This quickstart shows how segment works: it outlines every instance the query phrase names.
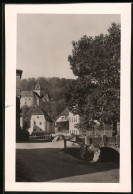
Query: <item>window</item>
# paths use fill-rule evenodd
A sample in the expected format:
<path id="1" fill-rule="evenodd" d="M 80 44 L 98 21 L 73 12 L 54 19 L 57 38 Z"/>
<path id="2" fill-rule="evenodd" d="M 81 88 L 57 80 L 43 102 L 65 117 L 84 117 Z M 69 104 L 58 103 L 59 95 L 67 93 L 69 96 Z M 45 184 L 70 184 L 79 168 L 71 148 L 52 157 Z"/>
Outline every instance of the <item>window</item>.
<path id="1" fill-rule="evenodd" d="M 42 125 L 42 122 L 40 122 L 40 125 Z"/>
<path id="2" fill-rule="evenodd" d="M 31 98 L 28 99 L 31 100 Z"/>
<path id="3" fill-rule="evenodd" d="M 39 116 L 36 117 L 39 118 Z"/>
<path id="4" fill-rule="evenodd" d="M 36 122 L 34 122 L 34 125 L 36 125 Z"/>

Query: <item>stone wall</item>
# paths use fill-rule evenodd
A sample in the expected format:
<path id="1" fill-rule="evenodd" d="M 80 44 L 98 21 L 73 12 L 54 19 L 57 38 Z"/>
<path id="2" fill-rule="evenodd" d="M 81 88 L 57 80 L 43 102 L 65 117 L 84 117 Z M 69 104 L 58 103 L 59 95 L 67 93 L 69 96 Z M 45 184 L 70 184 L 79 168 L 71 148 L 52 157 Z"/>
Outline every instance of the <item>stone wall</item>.
<path id="1" fill-rule="evenodd" d="M 110 147 L 118 151 L 119 153 L 120 143 L 120 136 L 112 137 L 108 137 L 104 135 L 103 137 L 94 137 L 86 136 L 85 139 L 85 144 L 87 145 L 91 145 L 91 144 L 95 146 L 96 147 Z"/>
<path id="2" fill-rule="evenodd" d="M 112 130 L 101 130 L 95 129 L 97 130 L 92 131 L 94 130 L 87 131 L 87 135 L 92 136 L 101 136 L 105 135 L 111 137 L 112 135 Z"/>

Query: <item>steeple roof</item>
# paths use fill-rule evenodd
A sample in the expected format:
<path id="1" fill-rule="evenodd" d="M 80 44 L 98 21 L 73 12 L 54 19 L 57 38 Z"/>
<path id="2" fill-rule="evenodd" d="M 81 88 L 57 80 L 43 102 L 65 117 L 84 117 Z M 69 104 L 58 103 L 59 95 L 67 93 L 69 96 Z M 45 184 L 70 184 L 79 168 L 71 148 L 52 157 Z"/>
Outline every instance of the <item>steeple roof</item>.
<path id="1" fill-rule="evenodd" d="M 35 90 L 40 90 L 41 89 L 39 81 L 38 81 L 35 86 Z"/>

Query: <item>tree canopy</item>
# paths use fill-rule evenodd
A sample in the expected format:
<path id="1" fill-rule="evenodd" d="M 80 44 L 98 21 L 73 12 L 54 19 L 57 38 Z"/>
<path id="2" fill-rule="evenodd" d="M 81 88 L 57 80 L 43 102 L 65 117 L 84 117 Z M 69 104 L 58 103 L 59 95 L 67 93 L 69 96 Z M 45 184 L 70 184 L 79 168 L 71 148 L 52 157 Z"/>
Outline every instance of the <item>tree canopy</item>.
<path id="1" fill-rule="evenodd" d="M 109 124 L 113 124 L 114 130 L 114 136 L 116 133 L 116 124 L 120 117 L 120 33 L 120 25 L 112 22 L 112 26 L 108 30 L 108 34 L 105 35 L 101 34 L 99 36 L 91 37 L 84 35 L 80 40 L 72 42 L 73 47 L 72 54 L 68 56 L 68 60 L 71 68 L 73 72 L 78 78 L 72 82 L 72 83 L 65 95 L 66 101 L 68 105 L 72 112 L 81 115 L 81 120 L 79 128 L 88 130 L 92 125 L 94 120 L 99 120 L 101 124 L 105 123 Z"/>

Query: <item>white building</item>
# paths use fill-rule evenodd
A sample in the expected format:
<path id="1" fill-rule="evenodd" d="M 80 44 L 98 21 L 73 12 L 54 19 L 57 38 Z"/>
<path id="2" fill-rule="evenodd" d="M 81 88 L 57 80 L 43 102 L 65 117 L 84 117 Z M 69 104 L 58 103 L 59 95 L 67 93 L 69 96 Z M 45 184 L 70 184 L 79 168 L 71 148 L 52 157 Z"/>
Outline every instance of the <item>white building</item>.
<path id="1" fill-rule="evenodd" d="M 68 108 L 66 108 L 60 115 L 56 121 L 55 124 L 55 132 L 56 134 L 69 135 L 73 134 L 78 135 L 80 134 L 79 129 L 76 128 L 76 124 L 78 124 L 80 120 L 78 119 L 80 119 L 79 115 L 74 115 L 74 114 L 70 112 Z"/>
<path id="2" fill-rule="evenodd" d="M 23 106 L 28 106 L 29 107 L 33 106 L 33 92 L 31 91 L 21 91 L 21 95 L 20 104 L 20 108 Z"/>
<path id="3" fill-rule="evenodd" d="M 38 106 L 36 106 L 31 115 L 30 125 L 30 129 L 29 130 L 30 134 L 34 133 L 35 134 L 42 133 L 40 132 L 45 132 L 50 133 L 50 123 L 52 123 L 53 122 L 50 116 L 42 109 Z"/>
<path id="4" fill-rule="evenodd" d="M 76 115 L 69 111 L 69 134 L 72 134 L 79 135 L 80 133 L 79 129 L 76 128 L 76 123 L 77 125 L 80 121 L 80 117 L 77 113 Z"/>
<path id="5" fill-rule="evenodd" d="M 61 115 L 57 118 L 56 123 L 61 122 L 65 122 L 69 121 L 69 109 L 67 108 L 60 114 Z"/>
<path id="6" fill-rule="evenodd" d="M 38 81 L 34 87 L 33 85 L 33 90 L 31 91 L 21 91 L 20 107 L 20 108 L 24 106 L 26 106 L 30 107 L 35 105 L 39 105 L 40 103 L 40 99 L 44 101 L 50 102 L 49 101 L 49 96 L 48 94 L 44 95 L 41 91 L 41 87 L 39 82 Z"/>
<path id="7" fill-rule="evenodd" d="M 55 123 L 55 133 L 59 135 L 60 134 L 65 135 L 69 135 L 69 109 L 68 108 L 64 108 L 66 109 L 60 114 Z"/>

